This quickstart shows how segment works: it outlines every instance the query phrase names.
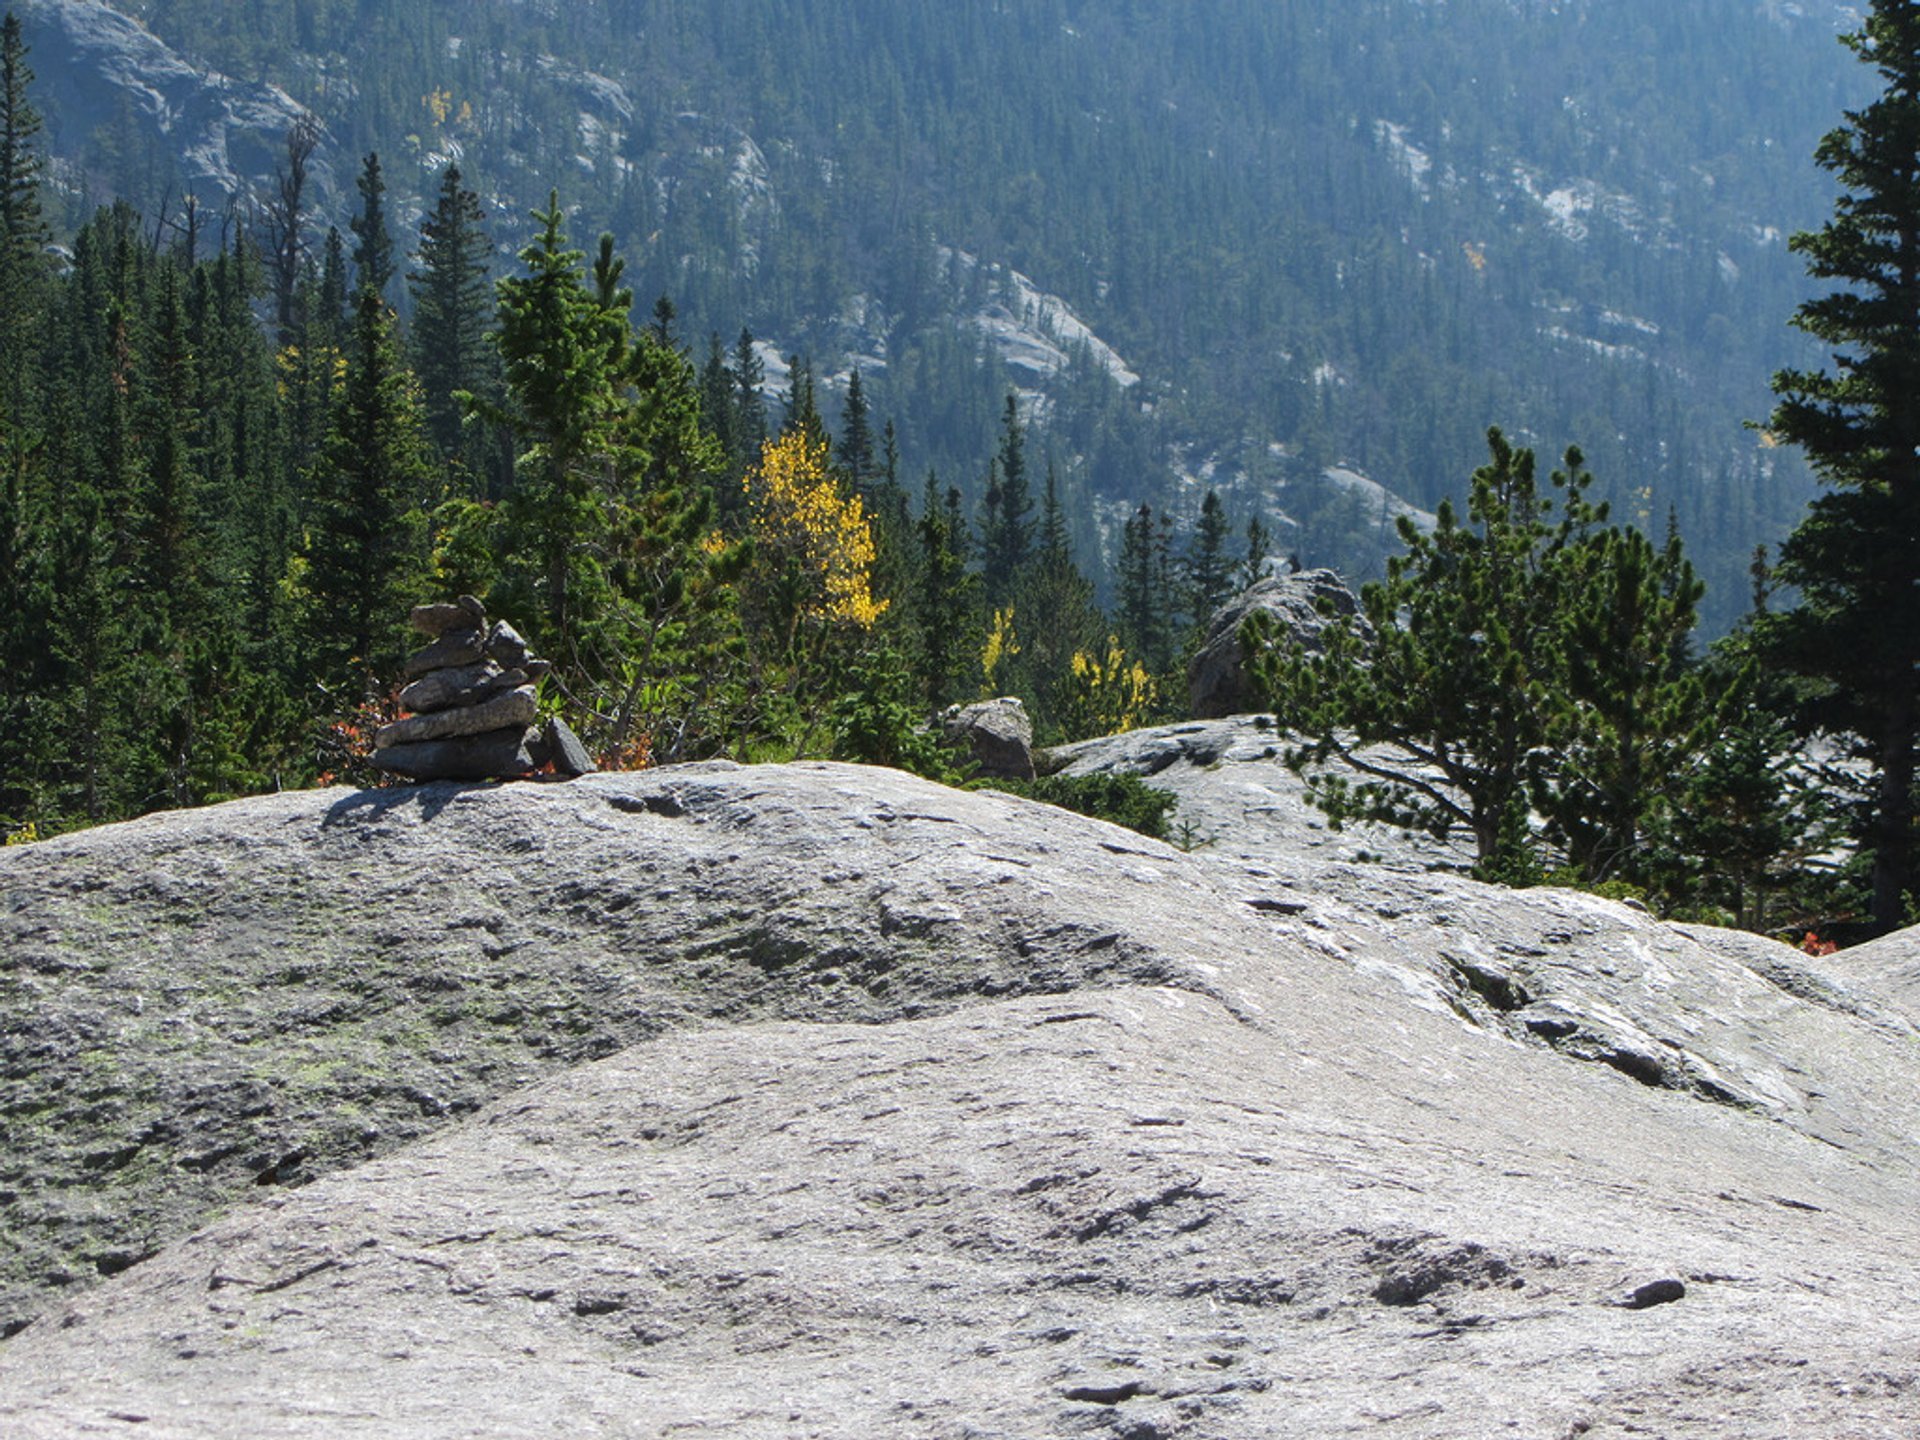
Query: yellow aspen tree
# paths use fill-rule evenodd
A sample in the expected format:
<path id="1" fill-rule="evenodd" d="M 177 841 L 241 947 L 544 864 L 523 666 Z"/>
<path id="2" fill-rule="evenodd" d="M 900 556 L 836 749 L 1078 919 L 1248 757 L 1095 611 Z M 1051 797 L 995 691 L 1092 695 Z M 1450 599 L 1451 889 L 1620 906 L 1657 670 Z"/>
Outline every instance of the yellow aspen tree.
<path id="1" fill-rule="evenodd" d="M 871 629 L 888 605 L 873 595 L 872 572 L 876 557 L 875 541 L 859 495 L 846 494 L 829 467 L 827 448 L 802 430 L 765 442 L 759 464 L 747 472 L 744 482 L 757 567 L 790 631 L 800 621 Z"/>

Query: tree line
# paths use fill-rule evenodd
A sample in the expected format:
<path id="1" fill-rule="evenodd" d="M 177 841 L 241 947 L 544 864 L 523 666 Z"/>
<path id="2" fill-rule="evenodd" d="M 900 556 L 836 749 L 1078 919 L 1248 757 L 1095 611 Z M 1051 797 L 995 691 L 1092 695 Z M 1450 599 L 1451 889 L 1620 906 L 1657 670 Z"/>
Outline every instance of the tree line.
<path id="1" fill-rule="evenodd" d="M 1229 530 L 1217 496 L 1190 537 L 1143 505 L 1129 524 L 1115 617 L 1096 605 L 1051 468 L 1036 476 L 1027 418 L 1007 394 L 977 506 L 937 473 L 903 477 L 895 428 L 872 414 L 856 371 L 830 430 L 808 361 L 795 356 L 785 398 L 770 399 L 751 333 L 694 358 L 664 297 L 640 318 L 612 237 L 575 249 L 557 194 L 537 212 L 513 273 L 496 276 L 481 200 L 451 165 L 410 249 L 392 233 L 379 155 L 364 158 L 349 230 L 315 234 L 302 177 L 314 136 L 297 126 L 261 221 L 204 254 L 192 232 L 161 231 L 123 202 L 99 210 L 59 247 L 46 211 L 26 49 L 11 15 L 0 41 L 0 424 L 0 819 L 9 833 L 38 833 L 345 775 L 362 779 L 367 736 L 391 711 L 412 602 L 470 592 L 519 626 L 554 666 L 545 695 L 616 765 L 706 756 L 844 755 L 954 773 L 920 728 L 938 707 L 990 693 L 1023 693 L 1046 739 L 1168 714 L 1183 637 L 1230 589 Z"/>

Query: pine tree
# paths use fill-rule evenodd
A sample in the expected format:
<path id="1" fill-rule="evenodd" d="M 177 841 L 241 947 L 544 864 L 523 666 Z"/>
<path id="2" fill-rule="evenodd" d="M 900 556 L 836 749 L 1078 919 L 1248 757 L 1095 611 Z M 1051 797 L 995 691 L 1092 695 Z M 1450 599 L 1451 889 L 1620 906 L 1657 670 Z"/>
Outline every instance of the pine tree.
<path id="1" fill-rule="evenodd" d="M 1060 693 L 1071 675 L 1074 656 L 1094 649 L 1105 634 L 1104 620 L 1094 602 L 1094 587 L 1075 563 L 1055 468 L 1049 464 L 1044 484 L 1036 554 L 1020 590 L 1017 607 L 1026 620 L 1021 668 L 1025 692 L 1031 695 L 1036 736 L 1059 734 Z"/>
<path id="2" fill-rule="evenodd" d="M 318 680 L 352 705 L 375 694 L 379 682 L 392 680 L 405 651 L 404 618 L 410 605 L 424 597 L 424 511 L 433 480 L 412 377 L 401 361 L 390 310 L 370 283 L 359 288 L 343 390 L 311 487 L 313 496 L 305 549 L 305 585 L 310 597 L 307 644 Z"/>
<path id="3" fill-rule="evenodd" d="M 1019 417 L 1017 397 L 1010 393 L 1006 396 L 1000 440 L 990 472 L 981 530 L 983 589 L 989 605 L 1001 605 L 1013 596 L 1030 558 L 1033 536 L 1033 505 L 1025 455 L 1025 433 Z"/>
<path id="4" fill-rule="evenodd" d="M 1516 827 L 1562 686 L 1567 557 L 1599 517 L 1583 496 L 1590 479 L 1576 450 L 1552 479 L 1561 501 L 1561 520 L 1550 522 L 1551 500 L 1537 489 L 1533 452 L 1512 447 L 1497 429 L 1489 432 L 1490 462 L 1473 473 L 1465 527 L 1449 502 L 1441 505 L 1435 530 L 1424 534 L 1403 517 L 1398 527 L 1407 552 L 1389 560 L 1387 580 L 1364 587 L 1361 605 L 1371 634 L 1343 620 L 1322 631 L 1322 653 L 1274 650 L 1271 627 L 1256 617 L 1248 634 L 1257 651 L 1254 668 L 1281 723 L 1306 739 L 1287 754 L 1289 763 L 1309 776 L 1309 797 L 1335 819 L 1369 819 L 1444 835 L 1458 826 L 1471 835 L 1483 877 L 1511 876 L 1530 867 L 1524 827 Z M 1345 769 L 1326 767 L 1337 756 Z"/>
<path id="5" fill-rule="evenodd" d="M 943 500 L 935 473 L 928 471 L 918 527 L 920 557 L 913 607 L 921 638 L 915 665 L 917 678 L 929 709 L 938 709 L 968 692 L 967 663 L 972 651 L 975 578 L 968 573 L 965 522 L 958 488 L 949 488 Z"/>
<path id="6" fill-rule="evenodd" d="M 1261 516 L 1257 513 L 1249 519 L 1246 531 L 1246 554 L 1238 569 L 1237 580 L 1242 589 L 1250 587 L 1265 576 L 1271 551 L 1271 535 Z"/>
<path id="7" fill-rule="evenodd" d="M 385 185 L 378 152 L 369 152 L 355 184 L 361 198 L 361 209 L 349 222 L 355 241 L 353 256 L 357 288 L 370 288 L 384 299 L 395 271 L 393 247 L 385 212 Z"/>
<path id="8" fill-rule="evenodd" d="M 479 422 L 466 427 L 463 394 L 498 407 L 498 357 L 487 338 L 491 323 L 493 292 L 489 276 L 491 248 L 478 195 L 463 185 L 460 169 L 450 165 L 443 174 L 433 211 L 422 224 L 416 268 L 407 277 L 413 301 L 411 344 L 414 367 L 420 382 L 427 428 L 441 455 L 449 461 L 458 459 L 489 495 L 504 490 L 502 446 L 494 442 L 495 431 Z"/>
<path id="9" fill-rule="evenodd" d="M 875 456 L 870 417 L 859 368 L 855 366 L 851 372 L 842 417 L 842 432 L 836 453 L 837 459 L 855 492 L 871 503 L 879 469 Z"/>
<path id="10" fill-rule="evenodd" d="M 1171 663 L 1173 647 L 1171 601 L 1167 586 L 1168 576 L 1160 530 L 1152 506 L 1143 502 L 1124 524 L 1116 578 L 1116 602 L 1119 627 L 1126 650 L 1155 673 L 1166 670 Z"/>
<path id="11" fill-rule="evenodd" d="M 732 369 L 734 391 L 732 437 L 734 444 L 733 459 L 736 467 L 742 470 L 758 456 L 767 434 L 765 403 L 761 388 L 765 380 L 765 371 L 750 331 L 743 327 L 734 347 Z"/>
<path id="12" fill-rule="evenodd" d="M 42 121 L 27 92 L 35 77 L 26 63 L 27 50 L 18 18 L 9 10 L 0 24 L 0 243 L 0 265 L 44 267 L 43 247 L 51 237 L 42 210 L 38 179 L 44 162 L 37 147 Z"/>
<path id="13" fill-rule="evenodd" d="M 1885 79 L 1884 93 L 1821 140 L 1816 163 L 1837 176 L 1842 189 L 1832 220 L 1790 242 L 1816 280 L 1839 282 L 1840 288 L 1801 304 L 1793 322 L 1833 351 L 1831 371 L 1782 370 L 1772 383 L 1779 402 L 1769 423 L 1775 435 L 1802 448 L 1827 488 L 1779 552 L 1778 580 L 1799 590 L 1798 606 L 1761 626 L 1760 636 L 1774 662 L 1814 682 L 1819 694 L 1806 723 L 1856 738 L 1856 753 L 1874 777 L 1861 805 L 1860 840 L 1872 856 L 1872 914 L 1883 931 L 1905 924 L 1915 883 L 1915 753 L 1920 724 L 1920 416 L 1912 400 L 1920 391 L 1920 10 L 1908 0 L 1875 0 L 1860 31 L 1842 39 Z"/>
<path id="14" fill-rule="evenodd" d="M 1534 796 L 1574 868 L 1593 881 L 1618 878 L 1649 886 L 1656 880 L 1645 842 L 1670 780 L 1710 741 L 1717 716 L 1698 669 L 1689 663 L 1687 647 L 1704 589 L 1684 557 L 1677 531 L 1659 551 L 1637 530 L 1608 529 L 1574 553 L 1557 600 L 1565 622 L 1559 645 L 1567 679 L 1554 693 L 1547 740 L 1555 758 Z"/>
<path id="15" fill-rule="evenodd" d="M 1185 560 L 1185 567 L 1190 609 L 1196 624 L 1203 625 L 1233 593 L 1232 566 L 1226 555 L 1226 545 L 1230 530 L 1223 505 L 1215 491 L 1209 488 L 1203 500 L 1199 518 Z"/>
<path id="16" fill-rule="evenodd" d="M 40 183 L 43 159 L 37 147 L 42 121 L 27 92 L 33 80 L 18 18 L 9 10 L 0 24 L 0 441 L 12 452 L 15 471 L 20 472 L 33 428 L 31 356 L 46 308 L 50 273 L 45 256 L 51 233 L 43 213 Z"/>
<path id="17" fill-rule="evenodd" d="M 523 445 L 508 506 L 507 548 L 501 556 L 505 589 L 499 597 L 552 658 L 564 665 L 585 668 L 590 630 L 606 605 L 605 556 L 590 541 L 607 532 L 605 479 L 613 469 L 611 424 L 617 404 L 615 357 L 611 352 L 609 311 L 584 283 L 581 252 L 568 247 L 564 216 L 555 191 L 546 210 L 533 214 L 541 233 L 519 253 L 527 273 L 499 281 L 499 343 L 509 401 L 508 419 Z"/>

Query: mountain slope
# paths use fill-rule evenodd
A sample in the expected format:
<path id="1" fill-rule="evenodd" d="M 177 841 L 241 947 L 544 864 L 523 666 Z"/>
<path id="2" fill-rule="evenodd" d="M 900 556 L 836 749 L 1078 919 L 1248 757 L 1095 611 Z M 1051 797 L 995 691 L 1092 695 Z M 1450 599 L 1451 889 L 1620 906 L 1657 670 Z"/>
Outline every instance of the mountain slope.
<path id="1" fill-rule="evenodd" d="M 1557 448 L 1577 440 L 1626 513 L 1657 529 L 1670 507 L 1704 560 L 1721 624 L 1741 606 L 1751 545 L 1782 536 L 1806 495 L 1805 474 L 1741 427 L 1767 411 L 1766 376 L 1808 353 L 1784 325 L 1804 286 L 1784 236 L 1821 219 L 1827 200 L 1810 152 L 1870 78 L 1831 42 L 1846 8 L 1716 0 L 1696 5 L 1316 0 L 1208 5 L 1020 0 L 993 6 L 905 6 L 883 0 L 637 0 L 581 5 L 150 0 L 127 7 L 180 52 L 248 81 L 276 82 L 324 118 L 337 172 L 377 147 L 404 216 L 453 157 L 496 196 L 496 236 L 516 244 L 526 208 L 557 184 L 587 233 L 604 223 L 619 235 L 642 293 L 671 292 L 693 341 L 746 326 L 831 373 L 865 356 L 874 401 L 900 420 L 911 474 L 928 462 L 970 485 L 984 465 L 1003 388 L 1021 382 L 967 319 L 1008 298 L 939 258 L 958 250 L 1020 273 L 1069 307 L 1146 382 L 1120 391 L 1091 363 L 1054 378 L 1049 442 L 1082 506 L 1198 502 L 1172 478 L 1177 454 L 1231 492 L 1236 512 L 1289 513 L 1311 558 L 1367 563 L 1381 526 L 1319 475 L 1345 461 L 1424 510 L 1461 488 L 1489 422 Z M 122 163 L 56 122 L 63 150 L 153 207 L 161 199 L 161 170 Z M 29 17 L 90 6 L 83 0 L 26 0 Z"/>

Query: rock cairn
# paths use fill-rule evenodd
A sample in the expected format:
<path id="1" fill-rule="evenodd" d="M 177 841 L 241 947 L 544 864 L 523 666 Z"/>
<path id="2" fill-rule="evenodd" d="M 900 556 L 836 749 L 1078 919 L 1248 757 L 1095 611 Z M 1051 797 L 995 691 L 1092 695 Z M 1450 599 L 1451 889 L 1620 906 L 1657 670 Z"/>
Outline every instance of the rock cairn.
<path id="1" fill-rule="evenodd" d="M 417 606 L 411 613 L 411 624 L 431 642 L 407 661 L 399 704 L 410 714 L 378 731 L 372 761 L 377 767 L 418 780 L 474 780 L 529 776 L 551 761 L 555 773 L 569 777 L 591 772 L 595 767 L 573 730 L 557 718 L 538 725 L 535 683 L 551 669 L 549 663 L 532 657 L 526 641 L 504 620 L 489 623 L 480 600 L 465 595 L 456 602 Z"/>

